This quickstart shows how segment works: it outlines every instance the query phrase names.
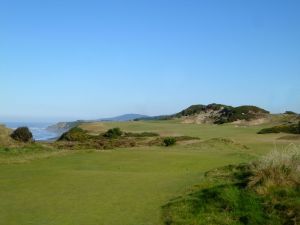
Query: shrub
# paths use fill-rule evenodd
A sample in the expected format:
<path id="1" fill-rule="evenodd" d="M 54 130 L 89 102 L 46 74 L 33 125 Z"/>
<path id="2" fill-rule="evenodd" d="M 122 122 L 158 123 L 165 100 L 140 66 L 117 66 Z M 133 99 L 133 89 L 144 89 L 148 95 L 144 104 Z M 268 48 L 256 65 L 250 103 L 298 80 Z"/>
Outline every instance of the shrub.
<path id="1" fill-rule="evenodd" d="M 175 145 L 176 141 L 177 140 L 173 137 L 167 137 L 163 139 L 163 141 L 164 145 L 168 147 L 169 146 Z"/>
<path id="2" fill-rule="evenodd" d="M 72 128 L 68 131 L 62 134 L 58 141 L 79 141 L 81 142 L 89 139 L 90 136 L 87 133 L 87 132 L 82 129 L 78 127 L 73 127 L 75 128 Z"/>
<path id="3" fill-rule="evenodd" d="M 283 114 L 292 115 L 296 115 L 298 114 L 292 111 L 287 111 Z"/>
<path id="4" fill-rule="evenodd" d="M 300 134 L 300 122 L 297 124 L 281 125 L 272 127 L 270 128 L 265 128 L 259 131 L 258 134 L 276 133 L 280 133 L 281 132 L 285 133 Z"/>
<path id="5" fill-rule="evenodd" d="M 264 114 L 268 114 L 269 112 L 261 108 L 254 106 L 238 106 L 240 107 L 236 107 L 233 109 L 231 111 L 228 115 L 228 122 L 233 122 L 239 120 L 247 120 L 247 121 L 258 118 L 259 116 Z"/>
<path id="6" fill-rule="evenodd" d="M 265 193 L 269 191 L 273 187 L 300 187 L 300 148 L 294 145 L 290 145 L 288 148 L 282 151 L 275 150 L 266 156 L 261 158 L 258 162 L 253 164 L 251 170 L 252 175 L 250 176 L 248 186 L 254 189 L 259 193 Z"/>
<path id="7" fill-rule="evenodd" d="M 11 137 L 15 140 L 23 142 L 29 142 L 33 141 L 33 136 L 29 129 L 27 128 L 29 127 L 20 127 L 13 131 L 13 134 L 12 132 Z"/>
<path id="8" fill-rule="evenodd" d="M 120 137 L 123 133 L 120 129 L 121 128 L 113 128 L 111 129 L 110 129 L 102 135 L 105 137 L 110 138 L 116 138 Z"/>

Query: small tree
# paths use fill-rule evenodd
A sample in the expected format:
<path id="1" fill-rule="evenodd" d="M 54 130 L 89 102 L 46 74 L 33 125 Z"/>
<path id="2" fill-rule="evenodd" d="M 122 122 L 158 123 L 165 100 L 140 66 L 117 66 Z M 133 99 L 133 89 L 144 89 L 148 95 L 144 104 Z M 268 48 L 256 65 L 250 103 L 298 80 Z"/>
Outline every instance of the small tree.
<path id="1" fill-rule="evenodd" d="M 109 138 L 116 138 L 120 137 L 123 133 L 120 129 L 121 128 L 113 128 L 111 129 L 110 129 L 106 132 L 105 132 L 103 136 Z"/>
<path id="2" fill-rule="evenodd" d="M 20 127 L 13 131 L 13 134 L 12 132 L 11 137 L 15 140 L 23 142 L 29 142 L 33 141 L 33 136 L 29 129 L 27 128 L 29 127 Z"/>
<path id="3" fill-rule="evenodd" d="M 176 141 L 177 140 L 173 137 L 167 137 L 165 138 L 164 138 L 163 142 L 166 147 L 170 146 L 175 145 Z"/>
<path id="4" fill-rule="evenodd" d="M 298 123 L 298 132 L 300 135 L 300 120 Z"/>

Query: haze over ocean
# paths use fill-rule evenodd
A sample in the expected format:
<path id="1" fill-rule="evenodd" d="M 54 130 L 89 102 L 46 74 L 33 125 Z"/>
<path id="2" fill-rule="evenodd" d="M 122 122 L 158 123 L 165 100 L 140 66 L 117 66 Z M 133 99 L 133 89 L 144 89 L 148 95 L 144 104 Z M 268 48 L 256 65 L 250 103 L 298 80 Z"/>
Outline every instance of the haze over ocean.
<path id="1" fill-rule="evenodd" d="M 214 102 L 236 106 L 245 104 L 256 105 L 272 112 L 282 112 L 289 110 L 300 112 L 300 64 L 300 1 L 292 0 L 283 1 L 265 0 L 241 1 L 237 0 L 189 1 L 177 0 L 173 1 L 157 0 L 150 1 L 132 0 L 95 1 L 87 0 L 71 1 L 3 0 L 0 6 L 0 101 L 1 105 L 0 122 L 10 121 L 51 122 L 81 119 L 94 119 L 114 116 L 126 113 L 136 113 L 148 115 L 157 115 L 175 113 L 192 104 L 208 104 Z"/>
<path id="2" fill-rule="evenodd" d="M 33 135 L 33 138 L 38 141 L 47 140 L 55 138 L 59 135 L 58 134 L 47 130 L 46 128 L 50 125 L 51 125 L 51 123 L 33 122 L 4 122 L 4 123 L 8 128 L 15 129 L 19 127 L 23 127 L 25 126 L 29 128 Z"/>

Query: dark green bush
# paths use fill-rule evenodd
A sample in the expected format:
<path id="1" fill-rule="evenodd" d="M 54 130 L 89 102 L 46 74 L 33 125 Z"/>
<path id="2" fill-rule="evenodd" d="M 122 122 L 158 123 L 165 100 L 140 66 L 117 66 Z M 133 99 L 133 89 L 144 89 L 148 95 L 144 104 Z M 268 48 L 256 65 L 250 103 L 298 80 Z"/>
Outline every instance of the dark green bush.
<path id="1" fill-rule="evenodd" d="M 33 141 L 33 136 L 29 129 L 27 128 L 29 127 L 20 127 L 13 131 L 13 134 L 12 132 L 11 137 L 15 140 L 23 142 L 29 142 Z"/>
<path id="2" fill-rule="evenodd" d="M 122 136 L 123 132 L 119 129 L 121 128 L 114 128 L 110 129 L 102 135 L 105 137 L 110 138 L 117 138 L 121 136 Z"/>
<path id="3" fill-rule="evenodd" d="M 258 134 L 276 133 L 287 133 L 296 134 L 300 134 L 300 122 L 297 124 L 281 125 L 272 127 L 270 128 L 265 128 L 259 131 Z"/>
<path id="4" fill-rule="evenodd" d="M 68 131 L 62 134 L 58 141 L 80 141 L 80 142 L 88 140 L 90 137 L 91 136 L 87 134 L 87 132 L 82 129 L 78 127 L 73 127 L 75 128 L 72 128 Z"/>
<path id="5" fill-rule="evenodd" d="M 258 118 L 260 115 L 264 114 L 268 114 L 269 112 L 261 108 L 254 106 L 249 106 L 245 105 L 247 106 L 241 106 L 230 109 L 224 109 L 227 110 L 222 113 L 226 115 L 225 116 L 227 120 L 227 122 L 233 122 L 239 120 L 247 120 L 247 121 Z"/>
<path id="6" fill-rule="evenodd" d="M 292 111 L 287 111 L 283 114 L 292 115 L 296 115 L 298 114 Z"/>
<path id="7" fill-rule="evenodd" d="M 169 146 L 175 145 L 176 143 L 176 138 L 172 137 L 167 137 L 163 139 L 163 141 L 164 145 L 168 147 Z"/>

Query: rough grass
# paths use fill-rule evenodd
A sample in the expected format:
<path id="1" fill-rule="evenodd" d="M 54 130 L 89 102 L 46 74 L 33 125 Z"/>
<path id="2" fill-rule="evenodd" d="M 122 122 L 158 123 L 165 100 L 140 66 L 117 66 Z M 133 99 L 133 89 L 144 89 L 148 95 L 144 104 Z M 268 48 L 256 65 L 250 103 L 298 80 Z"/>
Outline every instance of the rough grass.
<path id="1" fill-rule="evenodd" d="M 197 186 L 191 191 L 178 198 L 173 199 L 163 207 L 162 217 L 165 225 L 183 225 L 187 224 L 200 225 L 208 224 L 213 225 L 244 225 L 248 224 L 255 225 L 260 225 L 269 224 L 276 225 L 299 224 L 300 214 L 300 185 L 299 180 L 300 159 L 299 161 L 300 152 L 299 147 L 293 146 L 283 151 L 276 150 L 263 157 L 258 161 L 252 164 L 242 164 L 238 166 L 228 166 L 210 171 L 205 174 L 206 178 L 201 184 Z"/>
<path id="2" fill-rule="evenodd" d="M 35 160 L 52 157 L 55 156 L 61 156 L 72 152 L 68 151 L 64 151 L 53 148 L 46 145 L 35 143 L 30 143 L 28 144 L 19 145 L 7 147 L 0 147 L 0 164 L 7 164 L 24 163 L 28 163 L 34 160 Z"/>
<path id="3" fill-rule="evenodd" d="M 295 145 L 291 145 L 282 151 L 275 150 L 263 157 L 257 162 L 253 164 L 251 169 L 252 175 L 248 184 L 249 187 L 256 190 L 258 193 L 263 194 L 267 193 L 275 187 L 290 187 L 294 188 L 296 187 L 300 187 L 300 147 Z"/>
<path id="4" fill-rule="evenodd" d="M 7 146 L 13 144 L 14 142 L 10 136 L 10 135 L 12 131 L 12 130 L 7 128 L 3 125 L 0 124 L 0 146 Z"/>

